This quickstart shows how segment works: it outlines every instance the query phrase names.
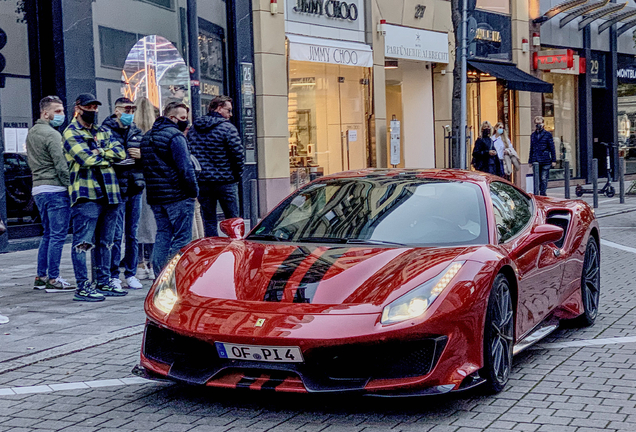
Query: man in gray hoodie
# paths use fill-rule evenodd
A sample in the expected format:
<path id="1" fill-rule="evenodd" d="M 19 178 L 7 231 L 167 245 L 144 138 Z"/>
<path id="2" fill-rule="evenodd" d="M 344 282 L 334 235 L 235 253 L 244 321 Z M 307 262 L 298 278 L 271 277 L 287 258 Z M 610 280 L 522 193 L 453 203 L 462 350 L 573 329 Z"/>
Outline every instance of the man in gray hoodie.
<path id="1" fill-rule="evenodd" d="M 40 214 L 44 232 L 39 246 L 37 272 L 34 284 L 34 289 L 45 289 L 68 290 L 76 288 L 60 277 L 59 269 L 64 242 L 69 230 L 70 208 L 69 187 L 69 174 L 68 165 L 62 149 L 62 135 L 54 128 L 61 126 L 65 120 L 63 101 L 58 96 L 47 96 L 40 101 L 40 117 L 29 131 L 26 140 L 28 163 L 32 171 L 33 183 L 32 193 Z"/>

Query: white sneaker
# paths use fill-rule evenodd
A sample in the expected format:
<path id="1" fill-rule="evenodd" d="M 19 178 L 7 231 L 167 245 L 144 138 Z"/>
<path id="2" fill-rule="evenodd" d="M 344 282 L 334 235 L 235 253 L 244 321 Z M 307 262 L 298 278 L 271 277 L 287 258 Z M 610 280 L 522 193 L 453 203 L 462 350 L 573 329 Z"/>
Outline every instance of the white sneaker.
<path id="1" fill-rule="evenodd" d="M 135 276 L 138 280 L 143 280 L 148 278 L 148 270 L 145 264 L 140 264 L 137 269 Z"/>
<path id="2" fill-rule="evenodd" d="M 149 268 L 148 271 L 148 279 L 150 280 L 154 280 L 156 277 L 153 269 L 151 268 Z"/>
<path id="3" fill-rule="evenodd" d="M 5 316 L 0 314 L 0 324 L 5 324 L 9 322 L 9 318 Z"/>
<path id="4" fill-rule="evenodd" d="M 135 276 L 131 276 L 126 279 L 127 284 L 129 289 L 141 289 L 144 287 L 141 283 Z"/>
<path id="5" fill-rule="evenodd" d="M 122 288 L 121 280 L 118 278 L 111 278 L 109 284 L 114 286 L 119 289 L 123 289 Z"/>

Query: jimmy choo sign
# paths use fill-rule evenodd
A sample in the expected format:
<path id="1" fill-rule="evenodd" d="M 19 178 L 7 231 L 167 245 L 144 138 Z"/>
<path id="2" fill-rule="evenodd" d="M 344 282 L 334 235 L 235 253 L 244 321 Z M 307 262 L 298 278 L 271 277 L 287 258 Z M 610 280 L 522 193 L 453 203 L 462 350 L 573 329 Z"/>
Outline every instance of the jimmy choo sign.
<path id="1" fill-rule="evenodd" d="M 353 2 L 349 3 L 337 0 L 296 0 L 296 4 L 293 8 L 293 11 L 299 13 L 303 13 L 321 16 L 323 15 L 330 18 L 354 21 L 358 19 L 359 13 L 357 5 Z"/>

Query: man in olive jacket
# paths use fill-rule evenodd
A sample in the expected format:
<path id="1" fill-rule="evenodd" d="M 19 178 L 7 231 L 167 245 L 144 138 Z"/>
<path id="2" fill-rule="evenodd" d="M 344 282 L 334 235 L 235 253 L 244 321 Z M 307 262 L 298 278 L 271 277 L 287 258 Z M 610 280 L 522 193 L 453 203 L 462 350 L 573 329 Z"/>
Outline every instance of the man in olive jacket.
<path id="1" fill-rule="evenodd" d="M 54 128 L 62 125 L 65 120 L 64 109 L 62 101 L 58 96 L 47 96 L 40 101 L 40 117 L 29 131 L 26 140 L 28 162 L 33 176 L 33 188 L 32 193 L 40 214 L 44 231 L 39 247 L 38 256 L 37 273 L 34 284 L 34 289 L 54 289 L 63 290 L 76 288 L 61 278 L 59 270 L 62 250 L 69 228 L 70 211 L 69 186 L 69 174 L 68 165 L 63 152 L 61 134 Z"/>

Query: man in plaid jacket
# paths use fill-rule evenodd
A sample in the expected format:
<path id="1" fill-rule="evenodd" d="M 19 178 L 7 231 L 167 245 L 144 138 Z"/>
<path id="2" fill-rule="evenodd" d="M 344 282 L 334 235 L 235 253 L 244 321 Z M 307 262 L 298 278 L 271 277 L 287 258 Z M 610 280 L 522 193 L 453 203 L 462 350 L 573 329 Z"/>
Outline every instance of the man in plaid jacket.
<path id="1" fill-rule="evenodd" d="M 100 102 L 91 94 L 81 94 L 76 98 L 74 119 L 63 133 L 65 155 L 69 164 L 70 180 L 71 212 L 73 231 L 72 259 L 77 286 L 73 300 L 95 302 L 104 300 L 106 296 L 124 296 L 128 292 L 110 283 L 110 255 L 113 244 L 115 225 L 118 208 L 121 198 L 118 182 L 112 163 L 126 159 L 126 153 L 122 144 L 114 140 L 109 131 L 97 126 L 97 113 Z M 88 277 L 86 254 L 95 247 L 94 256 L 97 271 L 95 288 Z"/>

